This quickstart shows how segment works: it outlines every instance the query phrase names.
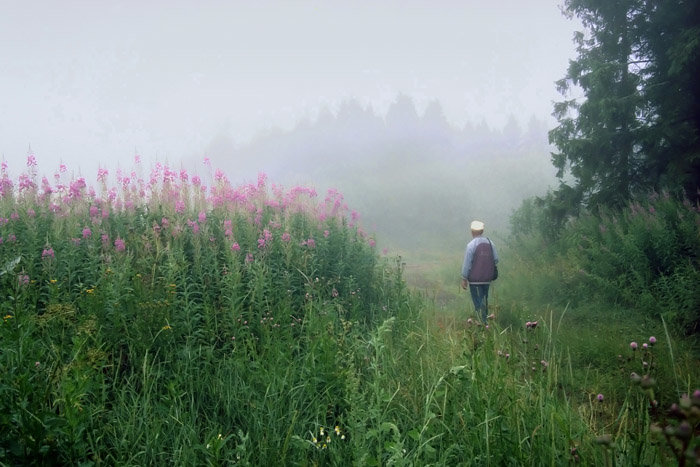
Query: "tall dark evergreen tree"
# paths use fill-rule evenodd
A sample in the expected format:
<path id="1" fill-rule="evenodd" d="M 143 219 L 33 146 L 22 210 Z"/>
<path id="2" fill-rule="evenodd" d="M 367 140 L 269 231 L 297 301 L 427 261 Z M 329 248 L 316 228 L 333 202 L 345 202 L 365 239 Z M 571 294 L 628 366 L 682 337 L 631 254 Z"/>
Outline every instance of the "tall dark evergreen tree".
<path id="1" fill-rule="evenodd" d="M 559 125 L 550 132 L 550 142 L 558 149 L 551 157 L 560 178 L 560 187 L 545 200 L 553 217 L 577 213 L 580 207 L 621 206 L 635 194 L 661 188 L 682 189 L 687 196 L 697 200 L 700 174 L 700 0 L 565 0 L 565 13 L 579 17 L 586 31 L 575 34 L 578 57 L 570 62 L 566 76 L 556 84 L 566 99 L 556 104 L 553 111 Z"/>

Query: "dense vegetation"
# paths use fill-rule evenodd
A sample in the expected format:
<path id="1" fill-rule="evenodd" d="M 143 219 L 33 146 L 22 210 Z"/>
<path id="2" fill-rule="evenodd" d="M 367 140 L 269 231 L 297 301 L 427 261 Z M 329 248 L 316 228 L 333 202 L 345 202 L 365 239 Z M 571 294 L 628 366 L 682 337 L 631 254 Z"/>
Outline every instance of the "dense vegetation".
<path id="1" fill-rule="evenodd" d="M 269 187 L 263 176 L 255 183 L 234 189 L 218 171 L 207 188 L 198 177 L 157 165 L 146 182 L 137 171 L 117 175 L 117 187 L 109 186 L 106 172 L 100 172 L 101 187 L 94 191 L 81 179 L 66 180 L 60 169 L 53 182 L 39 181 L 30 155 L 27 172 L 12 181 L 3 167 L 0 259 L 3 321 L 0 325 L 0 405 L 0 461 L 7 464 L 35 463 L 144 465 L 153 463 L 270 465 L 275 464 L 513 464 L 585 462 L 657 463 L 694 454 L 700 393 L 694 391 L 693 357 L 663 329 L 652 325 L 628 335 L 639 343 L 635 351 L 622 341 L 587 352 L 563 338 L 568 322 L 567 307 L 532 309 L 525 300 L 493 305 L 496 314 L 485 327 L 466 317 L 459 302 L 442 309 L 406 288 L 402 260 L 381 257 L 336 191 L 317 201 L 313 189 Z M 515 254 L 503 251 L 512 265 L 503 276 L 523 276 Z"/>
<path id="2" fill-rule="evenodd" d="M 697 77 L 700 72 L 700 3 L 692 0 L 621 0 L 612 2 L 596 0 L 565 0 L 565 12 L 580 19 L 585 29 L 575 35 L 578 57 L 570 62 L 567 75 L 557 84 L 565 99 L 555 105 L 555 116 L 560 124 L 550 132 L 550 141 L 557 147 L 552 160 L 559 172 L 560 186 L 546 198 L 550 216 L 562 224 L 570 214 L 577 215 L 580 209 L 596 210 L 600 206 L 621 209 L 634 198 L 652 191 L 666 191 L 684 196 L 694 203 L 700 199 L 700 88 Z"/>

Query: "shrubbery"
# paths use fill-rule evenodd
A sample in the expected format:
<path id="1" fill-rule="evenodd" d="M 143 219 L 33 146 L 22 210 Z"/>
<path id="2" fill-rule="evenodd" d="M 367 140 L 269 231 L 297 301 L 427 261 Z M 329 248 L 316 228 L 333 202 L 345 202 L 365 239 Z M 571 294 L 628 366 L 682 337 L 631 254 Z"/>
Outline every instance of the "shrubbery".
<path id="1" fill-rule="evenodd" d="M 0 290 L 2 294 L 0 412 L 0 460 L 72 463 L 89 458 L 96 462 L 149 464 L 167 458 L 197 465 L 225 453 L 269 464 L 300 448 L 289 441 L 321 426 L 332 427 L 347 424 L 347 374 L 353 367 L 345 342 L 352 335 L 360 335 L 388 317 L 411 313 L 409 299 L 401 278 L 401 264 L 378 257 L 373 239 L 359 227 L 357 214 L 348 210 L 340 193 L 332 190 L 320 201 L 313 189 L 269 187 L 263 175 L 257 183 L 233 188 L 219 171 L 208 189 L 198 177 L 157 165 L 146 181 L 137 172 L 117 174 L 117 187 L 107 186 L 108 173 L 100 171 L 97 191 L 80 179 L 65 180 L 62 167 L 51 184 L 45 177 L 40 183 L 31 156 L 26 171 L 14 184 L 3 165 L 0 207 Z M 261 457 L 247 439 L 272 443 Z M 177 452 L 185 445 L 209 445 L 204 451 Z"/>
<path id="2" fill-rule="evenodd" d="M 620 211 L 604 209 L 595 214 L 586 214 L 569 221 L 558 237 L 539 252 L 530 245 L 530 253 L 544 256 L 558 265 L 557 278 L 552 286 L 562 292 L 559 298 L 576 302 L 596 300 L 603 304 L 617 304 L 654 318 L 662 318 L 689 333 L 698 332 L 700 323 L 700 293 L 698 287 L 700 283 L 700 207 L 694 206 L 686 200 L 677 200 L 665 192 L 660 194 L 653 193 L 645 199 L 636 200 Z M 512 217 L 512 229 L 522 248 L 529 243 L 527 238 L 534 236 L 541 239 L 538 245 L 544 245 L 541 227 L 546 225 L 545 216 L 532 201 L 528 199 Z"/>

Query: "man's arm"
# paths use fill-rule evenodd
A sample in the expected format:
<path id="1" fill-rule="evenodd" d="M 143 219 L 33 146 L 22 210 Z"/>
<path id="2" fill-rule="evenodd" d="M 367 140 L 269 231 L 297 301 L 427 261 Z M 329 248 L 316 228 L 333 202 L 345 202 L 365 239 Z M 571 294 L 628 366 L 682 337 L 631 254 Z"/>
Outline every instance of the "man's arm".
<path id="1" fill-rule="evenodd" d="M 463 262 L 461 274 L 462 276 L 462 288 L 466 289 L 468 285 L 468 278 L 472 263 L 473 259 L 474 252 L 474 248 L 470 248 L 471 242 L 467 246 Z"/>

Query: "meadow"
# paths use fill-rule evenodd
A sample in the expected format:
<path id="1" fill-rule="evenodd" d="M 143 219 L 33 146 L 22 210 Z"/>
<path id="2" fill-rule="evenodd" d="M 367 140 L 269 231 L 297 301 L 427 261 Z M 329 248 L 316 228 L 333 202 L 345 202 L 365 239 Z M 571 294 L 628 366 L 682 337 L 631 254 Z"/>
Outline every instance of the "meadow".
<path id="1" fill-rule="evenodd" d="M 599 285 L 600 279 L 575 273 L 603 263 L 590 255 L 572 256 L 580 244 L 571 243 L 570 256 L 542 255 L 542 240 L 533 235 L 500 240 L 502 272 L 492 291 L 492 315 L 485 326 L 473 319 L 466 296 L 457 289 L 460 255 L 427 253 L 422 262 L 380 250 L 374 235 L 363 230 L 360 217 L 335 189 L 320 195 L 311 187 L 282 188 L 260 175 L 257 182 L 234 187 L 222 172 L 211 169 L 201 177 L 157 164 L 146 173 L 137 160 L 133 170 L 111 174 L 101 169 L 94 188 L 61 165 L 52 178 L 40 177 L 34 156 L 28 157 L 25 171 L 13 179 L 5 162 L 0 170 L 0 364 L 0 464 L 157 465 L 641 465 L 694 464 L 700 456 L 700 403 L 698 351 L 686 312 L 675 315 L 654 312 L 654 296 L 632 295 L 613 302 L 614 289 L 587 296 L 581 281 Z M 634 296 L 643 297 L 642 312 L 634 310 Z"/>

